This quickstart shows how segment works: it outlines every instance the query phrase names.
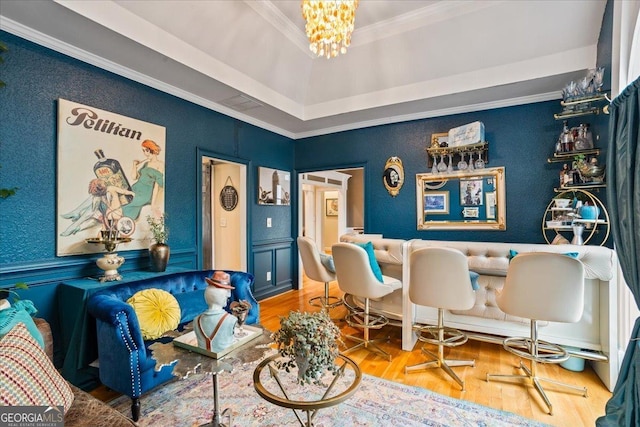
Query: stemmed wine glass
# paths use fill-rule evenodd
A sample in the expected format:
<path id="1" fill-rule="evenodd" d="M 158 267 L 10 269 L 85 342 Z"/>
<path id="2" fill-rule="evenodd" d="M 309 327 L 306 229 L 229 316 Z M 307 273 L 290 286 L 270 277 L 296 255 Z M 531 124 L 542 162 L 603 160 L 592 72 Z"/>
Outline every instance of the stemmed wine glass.
<path id="1" fill-rule="evenodd" d="M 457 167 L 459 170 L 463 170 L 467 169 L 467 163 L 465 160 L 465 152 L 461 152 L 461 160 L 458 162 Z"/>
<path id="2" fill-rule="evenodd" d="M 475 169 L 474 166 L 474 161 L 473 156 L 474 152 L 472 151 L 469 152 L 470 158 L 468 164 L 468 166 L 467 170 L 471 171 Z"/>
<path id="3" fill-rule="evenodd" d="M 432 167 L 432 171 L 431 169 L 432 174 L 437 175 L 438 173 L 437 161 L 437 157 L 436 154 L 432 154 L 433 160 Z"/>
<path id="4" fill-rule="evenodd" d="M 485 163 L 482 157 L 482 150 L 479 150 L 475 152 L 478 154 L 478 158 L 475 162 L 475 168 L 478 169 L 482 169 L 485 167 Z"/>
<path id="5" fill-rule="evenodd" d="M 450 153 L 448 154 L 449 162 L 447 168 L 447 172 L 450 173 L 454 172 L 453 171 L 452 158 L 452 154 Z"/>
<path id="6" fill-rule="evenodd" d="M 233 315 L 236 316 L 238 328 L 235 334 L 238 338 L 242 338 L 245 334 L 243 327 L 247 317 L 249 309 L 251 308 L 251 304 L 245 300 L 231 302 L 230 306 L 229 306 Z"/>
<path id="7" fill-rule="evenodd" d="M 604 73 L 604 67 L 600 67 L 595 70 L 595 72 L 593 76 L 593 83 L 597 92 L 600 92 L 602 89 Z"/>
<path id="8" fill-rule="evenodd" d="M 447 170 L 447 166 L 444 161 L 444 156 L 442 153 L 440 156 L 440 161 L 437 166 L 438 171 L 440 172 L 444 172 Z"/>

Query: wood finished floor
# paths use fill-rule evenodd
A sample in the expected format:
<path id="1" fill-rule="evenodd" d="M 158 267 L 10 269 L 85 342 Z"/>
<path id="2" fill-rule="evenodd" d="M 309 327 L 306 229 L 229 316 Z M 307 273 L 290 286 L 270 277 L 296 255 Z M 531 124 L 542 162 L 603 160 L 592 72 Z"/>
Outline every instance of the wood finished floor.
<path id="1" fill-rule="evenodd" d="M 545 388 L 554 409 L 554 415 L 548 415 L 543 402 L 532 387 L 519 384 L 485 380 L 487 373 L 518 373 L 518 358 L 502 349 L 500 345 L 469 340 L 465 345 L 446 351 L 444 356 L 459 359 L 475 359 L 476 367 L 458 367 L 453 369 L 466 382 L 466 391 L 461 391 L 458 385 L 439 368 L 404 374 L 404 366 L 419 363 L 425 360 L 420 350 L 421 342 L 417 343 L 412 352 L 401 351 L 401 331 L 399 327 L 387 326 L 374 334 L 381 337 L 390 336 L 389 342 L 380 345 L 394 357 L 390 362 L 366 350 L 358 350 L 348 354 L 359 364 L 362 372 L 396 382 L 425 388 L 444 395 L 515 413 L 527 418 L 560 427 L 594 426 L 597 418 L 604 414 L 605 405 L 611 394 L 588 364 L 583 372 L 571 372 L 557 365 L 539 365 L 539 375 L 566 383 L 588 388 L 588 397 L 564 392 L 554 392 L 552 384 Z M 304 290 L 295 290 L 261 301 L 260 305 L 262 325 L 271 330 L 278 330 L 280 317 L 288 314 L 291 310 L 314 311 L 319 309 L 309 306 L 308 301 L 311 297 L 323 294 L 323 284 L 304 278 Z M 91 393 L 105 402 L 117 396 L 102 386 Z M 361 333 L 342 322 L 337 322 L 344 334 Z M 346 313 L 345 307 L 339 307 L 331 311 L 332 318 L 342 318 Z M 336 282 L 331 282 L 331 295 L 342 295 Z M 345 340 L 347 347 L 354 343 Z"/>
<path id="2" fill-rule="evenodd" d="M 465 381 L 466 391 L 461 391 L 458 385 L 442 369 L 431 369 L 405 374 L 403 366 L 419 363 L 425 360 L 420 350 L 422 343 L 418 342 L 412 352 L 406 352 L 401 350 L 401 329 L 392 325 L 375 332 L 376 337 L 390 336 L 390 341 L 380 346 L 394 357 L 390 362 L 366 350 L 359 350 L 348 353 L 365 373 L 403 384 L 422 387 L 444 395 L 519 414 L 524 417 L 560 427 L 594 426 L 597 418 L 604 414 L 605 404 L 612 395 L 587 363 L 584 372 L 571 372 L 557 365 L 539 365 L 538 371 L 541 376 L 588 389 L 588 397 L 564 392 L 554 392 L 552 385 L 543 384 L 554 409 L 554 415 L 548 415 L 543 401 L 532 387 L 511 383 L 485 380 L 487 373 L 521 374 L 517 368 L 520 358 L 505 351 L 501 345 L 470 340 L 463 345 L 445 352 L 445 357 L 460 359 L 475 359 L 476 367 L 457 367 L 452 369 Z M 269 330 L 279 329 L 279 318 L 292 310 L 315 311 L 319 309 L 309 306 L 308 301 L 311 297 L 323 294 L 324 284 L 304 278 L 304 290 L 288 292 L 260 302 L 261 322 Z M 331 318 L 343 318 L 347 311 L 343 306 L 331 311 Z M 342 322 L 338 322 L 343 334 L 361 333 Z M 331 295 L 342 295 L 336 282 L 331 282 Z M 347 346 L 354 345 L 352 341 L 344 340 Z"/>

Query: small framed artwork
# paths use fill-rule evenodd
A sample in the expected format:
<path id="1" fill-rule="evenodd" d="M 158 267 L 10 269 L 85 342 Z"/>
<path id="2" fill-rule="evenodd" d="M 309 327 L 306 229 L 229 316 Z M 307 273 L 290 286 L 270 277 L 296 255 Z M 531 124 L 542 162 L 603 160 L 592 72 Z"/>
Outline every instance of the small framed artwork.
<path id="1" fill-rule="evenodd" d="M 424 201 L 424 214 L 449 214 L 449 191 L 426 191 L 423 193 Z"/>
<path id="2" fill-rule="evenodd" d="M 464 207 L 463 210 L 463 217 L 466 218 L 478 218 L 479 216 L 479 207 Z"/>
<path id="3" fill-rule="evenodd" d="M 444 147 L 448 146 L 448 133 L 434 133 L 431 137 L 431 143 L 430 147 L 433 148 Z"/>
<path id="4" fill-rule="evenodd" d="M 471 180 L 460 180 L 460 206 L 479 206 L 483 204 L 483 179 L 473 179 Z"/>
<path id="5" fill-rule="evenodd" d="M 325 212 L 326 216 L 338 216 L 338 199 L 336 198 L 330 198 L 325 200 Z"/>
<path id="6" fill-rule="evenodd" d="M 278 170 L 262 167 L 258 167 L 258 204 L 265 205 L 290 205 L 291 201 L 290 190 L 290 172 Z"/>
<path id="7" fill-rule="evenodd" d="M 496 195 L 495 191 L 491 192 L 486 192 L 485 194 L 486 208 L 486 215 L 487 219 L 495 219 L 495 211 L 496 199 Z"/>

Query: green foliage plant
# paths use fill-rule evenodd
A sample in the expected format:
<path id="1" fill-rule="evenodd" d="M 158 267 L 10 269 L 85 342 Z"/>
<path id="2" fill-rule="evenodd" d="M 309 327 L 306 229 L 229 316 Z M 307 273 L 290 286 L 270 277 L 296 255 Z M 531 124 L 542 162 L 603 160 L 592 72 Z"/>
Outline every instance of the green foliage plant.
<path id="1" fill-rule="evenodd" d="M 0 299 L 7 299 L 11 294 L 13 297 L 13 301 L 14 303 L 22 298 L 20 298 L 20 295 L 13 289 L 21 289 L 25 290 L 29 289 L 27 283 L 23 282 L 18 282 L 11 288 L 6 288 L 0 289 Z"/>
<path id="2" fill-rule="evenodd" d="M 298 381 L 301 385 L 313 383 L 320 384 L 322 375 L 328 370 L 335 375 L 339 372 L 334 360 L 339 355 L 340 330 L 330 318 L 326 312 L 313 312 L 313 313 L 293 311 L 286 317 L 281 318 L 279 330 L 272 334 L 272 338 L 277 345 L 278 352 L 283 359 L 275 362 L 277 368 L 290 372 L 292 368 L 298 366 Z M 302 369 L 299 365 L 300 361 L 304 361 L 307 369 Z"/>
<path id="3" fill-rule="evenodd" d="M 150 226 L 150 230 L 155 241 L 160 244 L 166 244 L 168 240 L 169 232 L 169 228 L 167 227 L 165 222 L 166 218 L 166 213 L 157 218 L 149 215 L 146 218 L 147 222 Z"/>

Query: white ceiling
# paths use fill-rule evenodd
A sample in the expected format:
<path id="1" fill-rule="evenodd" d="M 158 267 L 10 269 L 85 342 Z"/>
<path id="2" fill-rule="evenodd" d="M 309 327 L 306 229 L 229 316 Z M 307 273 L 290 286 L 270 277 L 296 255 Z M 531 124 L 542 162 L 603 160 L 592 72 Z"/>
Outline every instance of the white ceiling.
<path id="1" fill-rule="evenodd" d="M 331 59 L 312 57 L 305 35 L 300 3 L 296 0 L 198 0 L 194 1 L 148 0 L 0 0 L 0 28 L 87 62 L 212 109 L 294 139 L 362 127 L 560 98 L 562 86 L 596 65 L 596 49 L 606 0 L 414 1 L 361 0 L 357 11 L 352 43 L 346 55 Z M 258 102 L 231 106 L 247 99 Z"/>

